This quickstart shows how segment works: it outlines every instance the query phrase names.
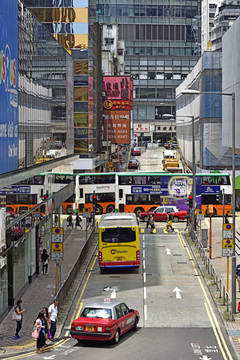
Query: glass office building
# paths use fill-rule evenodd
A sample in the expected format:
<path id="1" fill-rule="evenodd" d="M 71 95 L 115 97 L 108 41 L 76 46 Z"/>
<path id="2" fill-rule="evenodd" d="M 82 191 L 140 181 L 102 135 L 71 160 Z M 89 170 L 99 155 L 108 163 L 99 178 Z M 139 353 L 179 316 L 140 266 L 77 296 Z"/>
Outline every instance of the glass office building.
<path id="1" fill-rule="evenodd" d="M 97 50 L 101 45 L 99 34 L 100 30 L 95 21 L 96 13 L 96 6 L 93 0 L 24 0 L 24 3 L 29 9 L 44 25 L 51 33 L 54 38 L 69 52 L 74 60 L 74 152 L 79 154 L 94 153 L 100 152 L 101 123 L 102 119 L 101 112 L 101 105 L 100 97 L 96 95 L 101 93 L 101 62 L 101 52 Z"/>
<path id="2" fill-rule="evenodd" d="M 121 0 L 97 0 L 97 17 L 99 22 L 108 24 L 117 23 L 119 27 L 119 34 L 118 39 L 125 41 L 125 73 L 132 76 L 134 83 L 135 94 L 133 116 L 134 122 L 144 121 L 148 121 L 153 124 L 157 121 L 161 123 L 162 115 L 167 113 L 175 114 L 175 88 L 180 84 L 195 65 L 201 53 L 201 24 L 200 19 L 201 5 L 201 1 L 175 0 L 176 1 L 164 0 L 155 0 L 148 4 L 141 0 L 131 0 L 127 1 Z"/>
<path id="3" fill-rule="evenodd" d="M 18 23 L 18 77 L 19 85 L 18 89 L 19 99 L 19 167 L 29 167 L 38 161 L 50 149 L 50 141 L 54 138 L 62 141 L 66 146 L 68 155 L 73 153 L 73 62 L 71 57 L 59 43 L 52 37 L 50 32 L 23 6 L 19 2 Z"/>

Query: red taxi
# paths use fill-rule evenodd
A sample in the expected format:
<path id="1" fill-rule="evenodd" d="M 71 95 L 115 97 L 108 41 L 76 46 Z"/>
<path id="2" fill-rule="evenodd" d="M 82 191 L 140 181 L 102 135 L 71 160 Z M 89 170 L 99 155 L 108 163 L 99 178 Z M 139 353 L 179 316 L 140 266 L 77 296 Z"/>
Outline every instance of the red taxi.
<path id="1" fill-rule="evenodd" d="M 130 159 L 132 160 L 129 160 L 128 167 L 130 169 L 138 169 L 139 165 L 139 164 L 138 160 L 134 159 Z"/>
<path id="2" fill-rule="evenodd" d="M 134 147 L 133 149 L 132 147 L 131 155 L 134 156 L 138 155 L 139 157 L 141 154 L 141 149 L 138 147 Z"/>
<path id="3" fill-rule="evenodd" d="M 112 341 L 111 343 L 117 344 L 121 335 L 132 329 L 136 331 L 139 318 L 139 314 L 137 310 L 129 309 L 127 305 L 123 302 L 104 302 L 98 301 L 85 307 L 80 316 L 80 317 L 73 321 L 70 332 L 71 336 L 79 341 L 84 340 Z"/>
<path id="4" fill-rule="evenodd" d="M 153 215 L 154 221 L 167 221 L 167 214 L 170 213 L 171 213 L 172 217 L 174 222 L 177 222 L 181 220 L 186 220 L 187 216 L 187 210 L 180 210 L 175 206 L 159 206 L 153 211 L 149 211 L 149 214 Z M 139 215 L 139 219 L 142 220 L 147 221 L 147 212 L 141 212 Z"/>

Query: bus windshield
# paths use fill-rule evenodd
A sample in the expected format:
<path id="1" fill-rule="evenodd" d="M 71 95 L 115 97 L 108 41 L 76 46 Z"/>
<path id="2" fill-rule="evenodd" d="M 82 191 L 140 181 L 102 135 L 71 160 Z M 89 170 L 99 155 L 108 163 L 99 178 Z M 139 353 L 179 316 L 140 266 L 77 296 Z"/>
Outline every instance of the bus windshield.
<path id="1" fill-rule="evenodd" d="M 136 231 L 131 228 L 126 228 L 123 227 L 119 228 L 106 228 L 104 232 L 102 232 L 102 242 L 109 243 L 120 243 L 124 242 L 124 243 L 137 241 L 136 240 Z"/>

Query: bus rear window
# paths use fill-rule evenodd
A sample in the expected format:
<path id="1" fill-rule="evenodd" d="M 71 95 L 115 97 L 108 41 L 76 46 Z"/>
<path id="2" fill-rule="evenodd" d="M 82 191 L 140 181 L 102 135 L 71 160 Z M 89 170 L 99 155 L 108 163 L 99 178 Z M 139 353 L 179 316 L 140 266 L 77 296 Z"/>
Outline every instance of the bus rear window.
<path id="1" fill-rule="evenodd" d="M 120 243 L 125 242 L 123 243 L 130 242 L 134 242 L 136 239 L 136 235 L 135 230 L 133 230 L 130 228 L 106 228 L 104 232 L 102 232 L 102 242 L 109 243 Z"/>

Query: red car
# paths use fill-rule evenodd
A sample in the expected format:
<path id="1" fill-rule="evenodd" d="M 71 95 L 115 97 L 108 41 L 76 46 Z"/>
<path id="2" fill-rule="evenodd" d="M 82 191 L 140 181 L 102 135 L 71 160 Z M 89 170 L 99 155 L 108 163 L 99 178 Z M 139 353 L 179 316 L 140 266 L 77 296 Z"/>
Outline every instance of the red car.
<path id="1" fill-rule="evenodd" d="M 187 210 L 180 210 L 175 206 L 159 206 L 153 211 L 149 211 L 150 214 L 153 215 L 154 221 L 167 221 L 167 214 L 170 213 L 171 213 L 174 222 L 177 222 L 181 220 L 186 220 L 187 216 Z M 146 221 L 147 221 L 147 212 L 141 212 L 139 215 L 139 219 Z"/>
<path id="2" fill-rule="evenodd" d="M 137 169 L 139 166 L 139 162 L 135 159 L 131 159 L 128 164 L 128 168 L 131 169 Z"/>
<path id="3" fill-rule="evenodd" d="M 141 149 L 139 147 L 136 147 L 132 148 L 131 155 L 133 156 L 137 156 L 135 155 L 140 156 L 141 154 Z"/>
<path id="4" fill-rule="evenodd" d="M 123 302 L 103 302 L 99 301 L 85 307 L 80 316 L 80 317 L 73 321 L 70 332 L 71 336 L 79 341 L 84 340 L 89 340 L 110 341 L 115 344 L 118 343 L 120 335 L 132 329 L 136 331 L 139 318 L 139 314 L 137 310 L 129 309 L 127 305 Z"/>

